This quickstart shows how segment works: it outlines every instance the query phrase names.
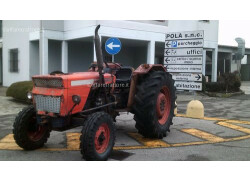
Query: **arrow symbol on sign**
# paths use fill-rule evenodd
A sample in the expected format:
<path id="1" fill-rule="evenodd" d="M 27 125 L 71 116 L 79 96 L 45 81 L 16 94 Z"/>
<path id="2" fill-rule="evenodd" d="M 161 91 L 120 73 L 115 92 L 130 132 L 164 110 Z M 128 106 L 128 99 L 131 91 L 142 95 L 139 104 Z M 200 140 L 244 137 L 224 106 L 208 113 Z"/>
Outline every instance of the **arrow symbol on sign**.
<path id="1" fill-rule="evenodd" d="M 198 73 L 197 76 L 194 77 L 198 79 L 197 80 L 201 79 L 201 77 Z"/>
<path id="2" fill-rule="evenodd" d="M 166 55 L 170 55 L 168 54 L 170 53 L 168 49 L 166 52 Z"/>
<path id="3" fill-rule="evenodd" d="M 106 46 L 112 50 L 114 49 L 112 48 L 117 48 L 121 46 L 119 45 L 112 44 L 114 43 L 112 41 L 111 43 Z"/>
<path id="4" fill-rule="evenodd" d="M 167 57 L 165 60 L 167 64 L 170 60 L 168 57 Z"/>
<path id="5" fill-rule="evenodd" d="M 169 44 L 169 40 L 166 44 L 167 48 L 168 47 L 172 44 L 170 42 Z"/>

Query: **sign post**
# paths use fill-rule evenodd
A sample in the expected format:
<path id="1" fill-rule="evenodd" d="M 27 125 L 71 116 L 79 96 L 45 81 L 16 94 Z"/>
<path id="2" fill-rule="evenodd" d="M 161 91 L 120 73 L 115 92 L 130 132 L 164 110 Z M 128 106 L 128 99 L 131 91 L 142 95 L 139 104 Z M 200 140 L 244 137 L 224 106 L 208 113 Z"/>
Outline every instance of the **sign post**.
<path id="1" fill-rule="evenodd" d="M 187 32 L 174 32 L 166 34 L 165 44 L 164 59 L 164 65 L 167 69 L 167 71 L 171 73 L 173 78 L 175 81 L 175 85 L 178 90 L 185 90 L 196 91 L 202 91 L 202 69 L 203 57 L 204 35 L 204 31 L 189 31 Z"/>
<path id="2" fill-rule="evenodd" d="M 122 44 L 121 46 L 121 44 L 120 40 L 117 38 L 109 38 L 106 42 L 105 44 L 105 48 L 106 52 L 110 54 L 111 56 L 112 54 L 112 62 L 114 62 L 114 55 L 120 52 Z"/>

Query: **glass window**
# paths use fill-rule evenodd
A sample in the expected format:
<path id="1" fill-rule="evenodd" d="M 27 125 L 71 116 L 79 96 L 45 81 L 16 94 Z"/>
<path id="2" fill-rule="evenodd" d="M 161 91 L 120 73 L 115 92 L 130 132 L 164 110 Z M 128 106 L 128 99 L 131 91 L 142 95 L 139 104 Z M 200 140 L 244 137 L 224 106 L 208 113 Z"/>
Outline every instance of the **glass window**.
<path id="1" fill-rule="evenodd" d="M 9 60 L 10 64 L 9 62 L 10 66 L 8 67 L 10 67 L 9 71 L 12 72 L 18 72 L 18 49 L 10 49 L 9 54 Z"/>
<path id="2" fill-rule="evenodd" d="M 0 20 L 0 38 L 2 38 L 2 20 Z"/>

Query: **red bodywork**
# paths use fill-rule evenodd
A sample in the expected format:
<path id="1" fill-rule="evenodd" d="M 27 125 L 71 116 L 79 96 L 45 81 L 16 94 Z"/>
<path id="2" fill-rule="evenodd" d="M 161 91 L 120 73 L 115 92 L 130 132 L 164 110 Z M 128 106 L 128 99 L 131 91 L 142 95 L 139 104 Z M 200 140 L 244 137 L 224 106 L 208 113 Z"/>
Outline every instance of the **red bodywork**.
<path id="1" fill-rule="evenodd" d="M 37 87 L 34 85 L 32 92 L 33 95 L 39 95 L 57 97 L 61 97 L 61 101 L 60 112 L 58 115 L 63 116 L 67 116 L 74 104 L 72 100 L 72 95 L 78 95 L 82 98 L 80 104 L 76 105 L 73 110 L 72 114 L 78 113 L 82 111 L 89 95 L 90 90 L 94 83 L 98 83 L 99 77 L 98 68 L 93 68 L 86 72 L 81 72 L 68 74 L 42 75 L 34 76 L 33 79 L 43 79 L 47 80 L 54 79 L 58 79 L 56 78 L 62 79 L 63 83 L 63 87 L 52 88 L 50 87 Z M 135 88 L 137 83 L 137 79 L 139 75 L 146 74 L 153 70 L 156 71 L 166 71 L 163 65 L 158 64 L 152 65 L 146 64 L 141 65 L 133 72 L 130 84 L 129 96 L 127 106 L 127 110 L 129 110 L 133 103 L 134 95 L 136 90 Z M 107 73 L 104 74 L 105 84 L 112 84 L 116 83 L 115 70 L 111 74 Z M 55 116 L 56 114 L 49 112 L 42 111 L 38 111 L 36 114 L 43 115 Z M 109 66 L 114 69 L 118 69 L 122 66 L 118 64 L 109 63 Z M 36 105 L 35 99 L 33 104 Z"/>
<path id="2" fill-rule="evenodd" d="M 97 72 L 78 72 L 80 73 L 64 74 L 48 75 L 44 75 L 34 76 L 33 79 L 38 78 L 46 79 L 47 80 L 52 79 L 59 78 L 63 80 L 63 86 L 62 88 L 58 88 L 38 87 L 34 86 L 32 92 L 33 95 L 39 95 L 50 96 L 61 97 L 60 116 L 64 116 L 68 115 L 69 112 L 75 103 L 71 100 L 73 95 L 78 95 L 82 98 L 80 104 L 76 105 L 72 112 L 72 114 L 78 113 L 79 112 L 83 110 L 85 104 L 92 86 L 93 84 L 98 82 L 99 78 L 99 73 Z M 115 83 L 115 77 L 108 73 L 104 74 L 105 84 L 110 84 Z M 55 114 L 47 112 L 41 111 L 36 112 L 41 115 L 47 115 L 54 116 Z M 34 103 L 35 106 L 35 100 L 33 103 Z"/>

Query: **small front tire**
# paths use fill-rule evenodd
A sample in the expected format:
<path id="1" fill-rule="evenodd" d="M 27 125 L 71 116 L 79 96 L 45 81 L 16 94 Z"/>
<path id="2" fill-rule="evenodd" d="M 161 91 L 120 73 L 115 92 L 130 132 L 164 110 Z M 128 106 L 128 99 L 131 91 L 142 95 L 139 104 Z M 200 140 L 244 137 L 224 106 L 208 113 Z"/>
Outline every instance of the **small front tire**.
<path id="1" fill-rule="evenodd" d="M 110 115 L 104 112 L 97 112 L 90 115 L 85 122 L 83 126 L 82 133 L 80 139 L 80 147 L 81 153 L 84 159 L 89 160 L 98 161 L 102 161 L 107 160 L 110 155 L 112 152 L 114 146 L 115 140 L 115 128 L 114 124 L 113 119 Z"/>
<path id="2" fill-rule="evenodd" d="M 35 109 L 33 105 L 30 106 L 25 108 L 20 112 L 19 113 L 16 118 L 13 126 L 13 130 L 14 138 L 16 142 L 19 146 L 25 150 L 32 150 L 40 148 L 46 143 L 50 135 L 50 130 L 48 126 L 49 125 L 38 125 L 36 119 L 36 113 Z"/>

